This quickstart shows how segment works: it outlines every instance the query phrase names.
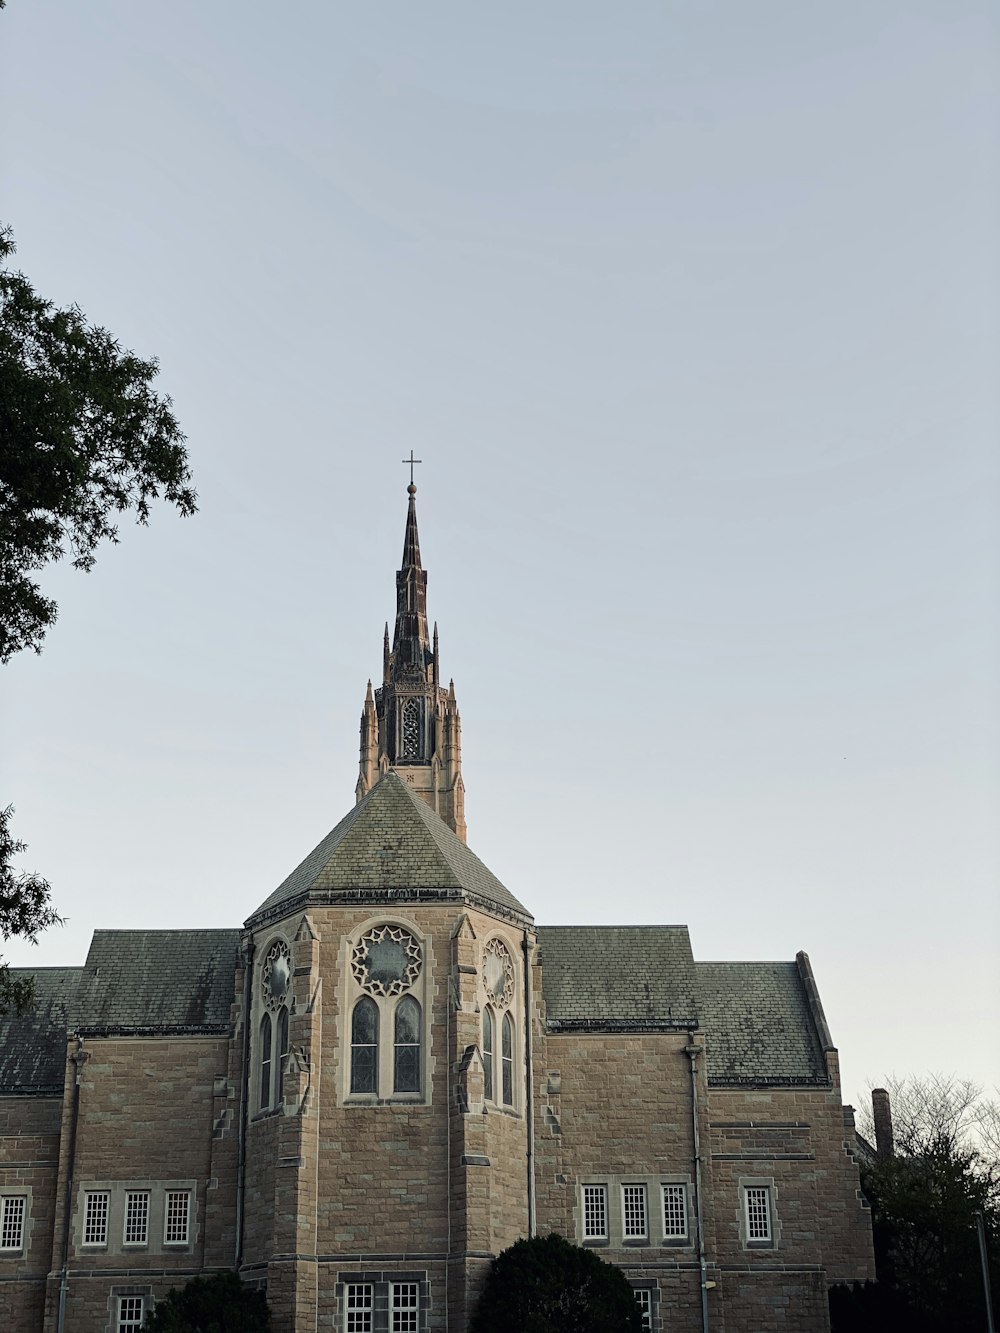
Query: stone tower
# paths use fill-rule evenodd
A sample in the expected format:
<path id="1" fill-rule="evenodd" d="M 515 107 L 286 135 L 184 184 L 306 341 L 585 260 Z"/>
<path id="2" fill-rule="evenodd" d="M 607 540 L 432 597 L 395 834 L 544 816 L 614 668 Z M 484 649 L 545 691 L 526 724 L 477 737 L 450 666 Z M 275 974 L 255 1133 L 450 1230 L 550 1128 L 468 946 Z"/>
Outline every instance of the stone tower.
<path id="1" fill-rule="evenodd" d="M 384 638 L 382 685 L 373 692 L 370 680 L 360 721 L 360 761 L 356 797 L 359 803 L 383 774 L 393 768 L 422 800 L 432 808 L 462 841 L 466 840 L 463 781 L 461 771 L 461 723 L 452 680 L 447 688 L 441 685 L 437 624 L 430 639 L 426 611 L 426 574 L 421 563 L 415 503 L 416 487 L 411 481 L 401 566 L 396 575 L 397 609 L 391 647 L 387 623 Z"/>

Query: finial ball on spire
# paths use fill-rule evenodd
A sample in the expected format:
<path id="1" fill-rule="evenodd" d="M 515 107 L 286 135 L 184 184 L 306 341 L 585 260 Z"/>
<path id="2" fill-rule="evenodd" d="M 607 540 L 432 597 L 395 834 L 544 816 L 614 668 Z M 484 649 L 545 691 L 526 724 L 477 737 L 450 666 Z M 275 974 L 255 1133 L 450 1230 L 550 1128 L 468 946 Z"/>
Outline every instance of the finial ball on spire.
<path id="1" fill-rule="evenodd" d="M 408 486 L 407 489 L 408 494 L 412 496 L 416 493 L 417 489 L 416 485 L 411 482 Z"/>

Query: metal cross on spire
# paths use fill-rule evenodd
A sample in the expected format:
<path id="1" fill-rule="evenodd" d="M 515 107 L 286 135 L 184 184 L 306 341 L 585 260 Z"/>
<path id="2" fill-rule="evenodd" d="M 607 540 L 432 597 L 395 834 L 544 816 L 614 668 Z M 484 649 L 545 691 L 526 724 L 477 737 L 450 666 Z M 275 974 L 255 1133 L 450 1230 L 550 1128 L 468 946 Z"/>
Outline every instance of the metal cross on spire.
<path id="1" fill-rule="evenodd" d="M 412 447 L 409 459 L 401 460 L 404 465 L 409 465 L 411 474 L 410 479 L 410 486 L 414 487 L 414 474 L 413 470 L 415 465 L 422 463 L 422 460 L 416 459 L 414 457 Z"/>

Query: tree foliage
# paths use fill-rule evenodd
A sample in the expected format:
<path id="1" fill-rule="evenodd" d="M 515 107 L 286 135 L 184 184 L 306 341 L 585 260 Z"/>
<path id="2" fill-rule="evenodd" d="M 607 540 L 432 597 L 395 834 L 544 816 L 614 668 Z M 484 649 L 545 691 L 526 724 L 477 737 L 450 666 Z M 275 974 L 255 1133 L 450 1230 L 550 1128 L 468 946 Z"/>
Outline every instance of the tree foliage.
<path id="1" fill-rule="evenodd" d="M 269 1333 L 271 1328 L 270 1313 L 263 1293 L 246 1287 L 235 1272 L 225 1272 L 206 1277 L 195 1277 L 179 1290 L 173 1288 L 164 1299 L 159 1300 L 144 1324 L 144 1333 Z"/>
<path id="2" fill-rule="evenodd" d="M 603 1261 L 591 1250 L 575 1246 L 554 1232 L 548 1236 L 519 1241 L 498 1256 L 492 1264 L 470 1326 L 470 1333 L 494 1333 L 498 1329 L 516 1329 L 521 1333 L 642 1333 L 641 1315 L 632 1288 L 619 1269 Z"/>
<path id="3" fill-rule="evenodd" d="M 13 807 L 8 806 L 0 812 L 0 933 L 4 941 L 16 936 L 36 943 L 38 933 L 61 920 L 50 904 L 50 887 L 47 881 L 37 874 L 15 871 L 12 863 L 14 858 L 26 849 L 26 844 L 14 838 L 10 825 Z M 33 991 L 31 978 L 10 979 L 8 964 L 0 958 L 0 1014 L 6 1013 L 12 1005 L 21 1011 L 31 1002 Z"/>
<path id="4" fill-rule="evenodd" d="M 101 540 L 117 541 L 116 515 L 132 511 L 139 523 L 147 523 L 153 501 L 161 496 L 187 515 L 196 509 L 184 440 L 168 399 L 151 388 L 158 364 L 123 349 L 107 330 L 88 323 L 78 306 L 61 309 L 37 294 L 23 274 L 0 267 L 0 538 L 0 662 L 28 646 L 37 651 L 58 610 L 32 575 L 69 551 L 76 569 L 90 570 Z M 8 259 L 14 248 L 9 227 L 0 229 L 0 264 Z"/>
<path id="5" fill-rule="evenodd" d="M 905 1328 L 911 1333 L 977 1333 L 986 1323 L 976 1213 L 984 1217 L 994 1292 L 1000 1290 L 1000 1162 L 990 1146 L 990 1126 L 996 1124 L 996 1104 L 982 1097 L 981 1090 L 973 1082 L 938 1075 L 923 1079 L 888 1080 L 896 1150 L 891 1156 L 881 1155 L 862 1166 L 862 1188 L 871 1205 L 878 1287 L 835 1292 L 830 1301 L 834 1331 Z M 870 1117 L 862 1116 L 862 1131 L 870 1127 Z"/>

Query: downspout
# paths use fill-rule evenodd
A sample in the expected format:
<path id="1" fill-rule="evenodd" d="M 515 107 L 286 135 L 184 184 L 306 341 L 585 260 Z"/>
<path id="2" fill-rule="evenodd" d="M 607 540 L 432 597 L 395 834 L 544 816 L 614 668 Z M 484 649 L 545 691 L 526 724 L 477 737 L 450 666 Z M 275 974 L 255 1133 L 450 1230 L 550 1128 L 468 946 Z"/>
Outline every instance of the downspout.
<path id="1" fill-rule="evenodd" d="M 700 1146 L 697 1082 L 697 1058 L 702 1048 L 690 1041 L 684 1049 L 690 1059 L 691 1079 L 693 1143 L 693 1156 L 695 1172 L 695 1203 L 700 1281 L 702 1325 L 703 1333 L 709 1333 L 708 1289 L 702 1202 L 702 1161 Z"/>
<path id="2" fill-rule="evenodd" d="M 446 1000 L 445 1077 L 446 1180 L 446 1248 L 445 1271 L 444 1332 L 449 1333 L 450 1281 L 452 1263 L 452 1219 L 451 1124 L 453 1101 L 452 1079 L 455 1063 L 452 1059 L 451 1046 L 451 1017 L 453 1000 L 455 996 L 454 969 L 448 983 Z"/>
<path id="3" fill-rule="evenodd" d="M 253 963 L 255 948 L 252 930 L 246 948 L 243 1005 L 243 1021 L 244 1027 L 242 1057 L 241 1103 L 240 1108 L 237 1186 L 236 1195 L 236 1239 L 235 1268 L 238 1273 L 243 1264 L 244 1242 L 246 1153 L 249 1095 L 250 1063 L 250 1040 Z"/>
<path id="4" fill-rule="evenodd" d="M 522 940 L 524 968 L 525 1053 L 527 1094 L 526 1099 L 527 1165 L 528 1216 L 529 1238 L 534 1238 L 536 1234 L 536 1206 L 534 1164 L 534 1100 L 532 1022 L 530 968 L 528 931 L 524 928 Z"/>
<path id="5" fill-rule="evenodd" d="M 80 1088 L 83 1059 L 83 1039 L 77 1034 L 77 1049 L 70 1058 L 74 1062 L 75 1070 L 68 1148 L 68 1156 L 62 1239 L 62 1265 L 60 1277 L 57 1322 L 57 1333 L 64 1333 L 66 1304 L 68 1292 L 68 1266 L 74 1180 L 75 1156 L 79 1110 Z"/>

